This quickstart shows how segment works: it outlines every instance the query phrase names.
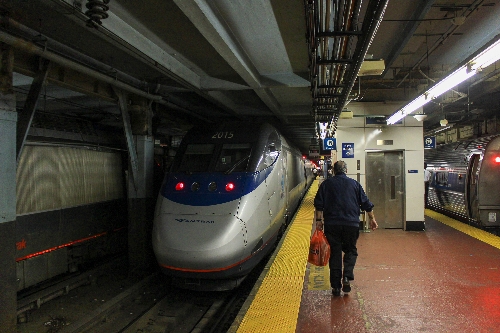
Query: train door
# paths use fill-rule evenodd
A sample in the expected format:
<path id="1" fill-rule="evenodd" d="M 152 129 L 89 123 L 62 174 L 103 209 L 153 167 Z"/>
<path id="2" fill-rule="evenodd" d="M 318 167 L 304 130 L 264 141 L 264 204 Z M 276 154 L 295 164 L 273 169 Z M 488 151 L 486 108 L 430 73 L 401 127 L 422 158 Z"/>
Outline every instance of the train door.
<path id="1" fill-rule="evenodd" d="M 379 152 L 367 153 L 366 164 L 366 192 L 368 197 L 375 205 L 374 211 L 380 228 L 403 228 L 404 216 L 404 180 L 403 151 L 391 151 L 389 152 Z"/>
<path id="2" fill-rule="evenodd" d="M 465 200 L 467 208 L 467 213 L 470 218 L 477 220 L 478 218 L 478 208 L 477 185 L 477 174 L 480 158 L 480 154 L 472 154 L 469 160 L 466 177 L 465 196 Z"/>

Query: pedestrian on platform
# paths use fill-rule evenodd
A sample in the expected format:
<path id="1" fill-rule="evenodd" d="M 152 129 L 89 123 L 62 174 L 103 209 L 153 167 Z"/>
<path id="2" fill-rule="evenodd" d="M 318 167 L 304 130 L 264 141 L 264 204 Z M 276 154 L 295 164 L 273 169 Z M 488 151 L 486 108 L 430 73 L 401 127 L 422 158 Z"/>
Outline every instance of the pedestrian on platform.
<path id="1" fill-rule="evenodd" d="M 359 235 L 361 210 L 367 211 L 370 228 L 374 231 L 378 226 L 373 211 L 374 206 L 367 197 L 360 183 L 353 179 L 346 176 L 347 166 L 344 161 L 337 161 L 333 167 L 334 176 L 323 181 L 318 190 L 314 200 L 316 228 L 323 229 L 330 246 L 331 253 L 329 261 L 330 273 L 330 280 L 333 296 L 341 296 L 342 292 L 347 293 L 351 291 L 350 281 L 355 279 L 353 272 L 358 255 L 356 245 Z"/>

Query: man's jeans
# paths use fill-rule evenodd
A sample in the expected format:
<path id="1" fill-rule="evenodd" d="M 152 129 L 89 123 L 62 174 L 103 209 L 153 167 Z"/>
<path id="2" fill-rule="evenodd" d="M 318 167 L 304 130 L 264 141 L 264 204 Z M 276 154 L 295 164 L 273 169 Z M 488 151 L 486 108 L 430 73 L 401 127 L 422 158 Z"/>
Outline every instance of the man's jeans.
<path id="1" fill-rule="evenodd" d="M 329 243 L 331 252 L 329 261 L 330 273 L 330 283 L 332 288 L 342 288 L 342 277 L 346 277 L 350 280 L 354 279 L 353 271 L 358 255 L 356 245 L 359 234 L 359 227 L 336 225 L 328 225 L 324 224 L 324 232 Z M 342 257 L 342 253 L 344 253 L 343 259 Z"/>

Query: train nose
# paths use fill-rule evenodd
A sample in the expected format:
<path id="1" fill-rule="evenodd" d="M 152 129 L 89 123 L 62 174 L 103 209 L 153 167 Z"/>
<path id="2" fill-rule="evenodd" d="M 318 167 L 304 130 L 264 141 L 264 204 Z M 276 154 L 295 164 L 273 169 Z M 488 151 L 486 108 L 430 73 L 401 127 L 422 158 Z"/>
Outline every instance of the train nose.
<path id="1" fill-rule="evenodd" d="M 154 223 L 153 240 L 153 248 L 158 261 L 161 266 L 174 269 L 191 270 L 203 269 L 212 270 L 221 269 L 241 260 L 246 242 L 244 229 L 238 218 L 232 215 L 176 215 L 162 214 L 156 218 L 161 219 L 161 223 Z"/>

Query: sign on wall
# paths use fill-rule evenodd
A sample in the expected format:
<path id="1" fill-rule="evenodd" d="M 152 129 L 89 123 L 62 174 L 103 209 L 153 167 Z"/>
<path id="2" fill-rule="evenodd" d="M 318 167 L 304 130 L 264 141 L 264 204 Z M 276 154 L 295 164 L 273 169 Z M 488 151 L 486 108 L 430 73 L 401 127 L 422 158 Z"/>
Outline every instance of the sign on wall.
<path id="1" fill-rule="evenodd" d="M 434 136 L 425 136 L 424 139 L 424 149 L 432 149 L 436 148 L 436 137 Z"/>
<path id="2" fill-rule="evenodd" d="M 342 143 L 342 158 L 354 158 L 354 143 Z"/>
<path id="3" fill-rule="evenodd" d="M 323 141 L 323 149 L 326 150 L 336 150 L 336 138 L 325 138 Z"/>

